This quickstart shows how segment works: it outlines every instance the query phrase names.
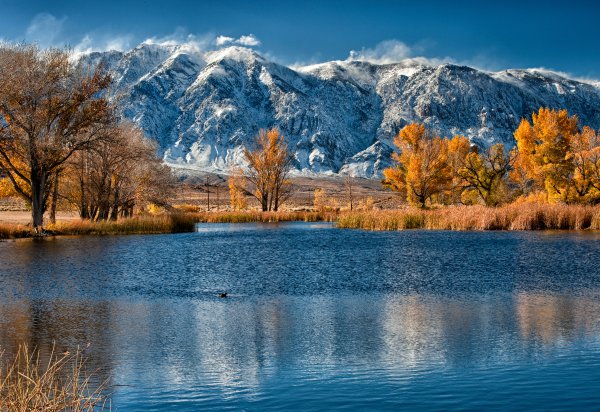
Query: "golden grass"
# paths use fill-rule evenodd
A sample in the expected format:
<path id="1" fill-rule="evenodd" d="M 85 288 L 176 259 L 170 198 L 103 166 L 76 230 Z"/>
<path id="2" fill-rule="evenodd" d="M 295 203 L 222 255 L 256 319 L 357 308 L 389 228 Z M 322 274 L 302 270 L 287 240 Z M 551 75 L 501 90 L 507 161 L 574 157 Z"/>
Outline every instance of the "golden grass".
<path id="1" fill-rule="evenodd" d="M 32 236 L 33 232 L 31 228 L 24 225 L 11 223 L 0 223 L 0 239 L 6 239 L 23 238 Z"/>
<path id="2" fill-rule="evenodd" d="M 199 222 L 208 223 L 242 223 L 261 222 L 265 223 L 272 222 L 299 221 L 312 222 L 323 221 L 327 221 L 331 222 L 336 220 L 337 214 L 333 212 L 319 212 L 297 211 L 284 211 L 272 212 L 250 211 L 239 211 L 237 212 L 209 212 L 199 213 L 194 215 Z"/>
<path id="3" fill-rule="evenodd" d="M 108 410 L 108 401 L 104 394 L 104 384 L 93 385 L 90 376 L 85 373 L 85 362 L 79 349 L 73 354 L 57 355 L 53 350 L 48 360 L 42 361 L 39 351 L 30 351 L 26 345 L 21 345 L 13 360 L 5 360 L 0 352 L 0 410 L 20 412 L 33 411 L 42 411 L 49 412 L 69 410 L 74 412 L 82 411 Z"/>
<path id="4" fill-rule="evenodd" d="M 48 225 L 44 228 L 47 233 L 51 235 L 106 235 L 129 234 L 149 234 L 172 233 L 193 232 L 198 219 L 194 214 L 177 214 L 149 215 L 122 219 L 115 221 L 105 221 L 97 222 L 86 220 L 60 221 L 53 225 Z M 35 233 L 31 227 L 23 225 L 8 223 L 0 223 L 0 239 L 9 239 L 33 237 Z"/>
<path id="5" fill-rule="evenodd" d="M 193 232 L 197 223 L 237 223 L 298 221 L 313 222 L 319 221 L 336 222 L 338 227 L 377 230 L 431 229 L 442 230 L 600 230 L 600 206 L 591 206 L 533 203 L 516 203 L 496 208 L 490 208 L 482 206 L 452 206 L 429 210 L 410 208 L 390 210 L 341 212 L 321 212 L 301 211 L 267 212 L 254 211 L 183 213 L 156 215 L 148 215 L 108 222 L 76 221 L 59 222 L 46 228 L 51 235 L 105 235 L 128 234 L 147 234 Z M 0 239 L 27 237 L 33 236 L 33 230 L 27 226 L 0 222 Z"/>
<path id="6" fill-rule="evenodd" d="M 589 230 L 600 230 L 600 206 L 591 206 L 527 203 L 523 203 L 494 208 L 489 208 L 482 206 L 454 206 L 430 210 L 423 210 L 411 208 L 396 210 L 361 212 L 349 212 L 341 213 L 336 225 L 341 228 L 354 228 L 372 230 L 436 229 L 437 230 Z"/>
<path id="7" fill-rule="evenodd" d="M 195 228 L 195 224 L 197 220 L 194 216 L 183 214 L 166 214 L 164 215 L 153 215 L 141 216 L 113 221 L 105 221 L 95 222 L 86 220 L 62 222 L 46 227 L 52 234 L 61 235 L 105 235 L 128 234 L 149 234 L 170 233 L 193 232 Z"/>

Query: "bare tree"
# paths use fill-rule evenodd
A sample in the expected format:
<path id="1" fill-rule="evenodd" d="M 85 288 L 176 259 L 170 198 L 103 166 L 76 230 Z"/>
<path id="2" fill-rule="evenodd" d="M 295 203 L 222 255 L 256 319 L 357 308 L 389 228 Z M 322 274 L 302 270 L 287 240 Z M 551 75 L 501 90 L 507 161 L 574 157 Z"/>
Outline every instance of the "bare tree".
<path id="1" fill-rule="evenodd" d="M 171 172 L 156 155 L 156 144 L 145 137 L 140 129 L 130 124 L 123 123 L 110 129 L 108 138 L 90 150 L 78 152 L 69 163 L 68 173 L 63 186 L 64 196 L 78 207 L 81 217 L 97 220 L 115 220 L 120 216 L 132 216 L 135 204 L 141 202 L 152 203 L 167 207 L 173 180 Z"/>
<path id="2" fill-rule="evenodd" d="M 261 129 L 255 140 L 253 148 L 244 150 L 245 158 L 249 166 L 245 173 L 246 179 L 254 190 L 249 191 L 260 203 L 263 211 L 277 211 L 282 204 L 291 197 L 292 187 L 288 177 L 292 164 L 293 159 L 283 136 L 278 129 L 274 128 L 266 131 Z"/>
<path id="3" fill-rule="evenodd" d="M 113 110 L 101 93 L 109 86 L 111 79 L 100 67 L 90 71 L 72 64 L 69 51 L 60 49 L 40 50 L 36 45 L 13 45 L 1 44 L 0 49 L 0 168 L 9 179 L 17 193 L 31 205 L 33 226 L 37 230 L 42 227 L 44 214 L 57 171 L 77 152 L 91 147 L 107 135 L 101 131 L 112 121 Z"/>

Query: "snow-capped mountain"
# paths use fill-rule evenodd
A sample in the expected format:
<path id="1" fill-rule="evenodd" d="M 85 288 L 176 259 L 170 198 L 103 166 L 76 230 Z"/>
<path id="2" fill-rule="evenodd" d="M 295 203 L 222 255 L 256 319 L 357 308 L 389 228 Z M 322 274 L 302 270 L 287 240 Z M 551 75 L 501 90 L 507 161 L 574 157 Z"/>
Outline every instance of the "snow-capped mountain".
<path id="1" fill-rule="evenodd" d="M 358 61 L 336 61 L 308 66 L 291 68 L 270 61 L 249 48 L 231 47 L 209 52 L 202 52 L 188 44 L 160 44 L 146 42 L 127 52 L 96 52 L 83 57 L 85 64 L 102 64 L 113 73 L 115 83 L 112 94 L 122 101 L 123 114 L 141 126 L 148 136 L 157 140 L 167 163 L 197 169 L 227 171 L 230 166 L 242 162 L 242 148 L 250 143 L 261 128 L 280 127 L 294 153 L 296 169 L 305 173 L 338 173 L 369 177 L 378 176 L 389 164 L 393 138 L 404 125 L 413 122 L 421 122 L 447 136 L 463 134 L 476 144 L 486 146 L 496 142 L 513 145 L 512 134 L 522 117 L 529 118 L 539 107 L 564 108 L 579 117 L 581 123 L 600 129 L 600 87 L 596 84 L 573 80 L 552 72 L 540 70 L 509 70 L 498 72 L 487 72 L 464 66 L 449 64 L 430 66 L 413 62 L 379 65 Z"/>

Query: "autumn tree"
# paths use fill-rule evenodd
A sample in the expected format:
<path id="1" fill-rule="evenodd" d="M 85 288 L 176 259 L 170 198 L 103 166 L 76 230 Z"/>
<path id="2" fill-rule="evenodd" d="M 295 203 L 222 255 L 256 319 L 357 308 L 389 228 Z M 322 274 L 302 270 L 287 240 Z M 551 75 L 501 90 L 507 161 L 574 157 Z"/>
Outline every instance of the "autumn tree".
<path id="1" fill-rule="evenodd" d="M 448 144 L 447 140 L 435 135 L 426 129 L 424 125 L 410 124 L 403 128 L 393 141 L 401 153 L 393 153 L 393 160 L 397 163 L 394 167 L 385 169 L 383 182 L 385 186 L 402 193 L 406 193 L 406 198 L 409 203 L 424 208 L 433 196 L 441 193 L 449 188 L 452 181 L 452 176 L 448 158 Z"/>
<path id="2" fill-rule="evenodd" d="M 588 203 L 595 204 L 600 203 L 600 132 L 596 133 L 593 129 L 585 126 L 581 132 L 574 136 L 571 143 L 572 158 L 574 169 L 573 184 L 573 199 L 580 203 Z"/>
<path id="3" fill-rule="evenodd" d="M 314 190 L 313 197 L 313 209 L 319 212 L 324 212 L 327 208 L 327 196 L 325 190 L 321 188 L 317 188 Z"/>
<path id="4" fill-rule="evenodd" d="M 233 210 L 237 211 L 245 209 L 247 205 L 246 198 L 245 182 L 245 178 L 241 169 L 239 168 L 233 168 L 230 172 L 228 179 L 228 183 L 230 198 L 230 204 Z"/>
<path id="5" fill-rule="evenodd" d="M 15 192 L 31 205 L 33 227 L 37 230 L 43 225 L 43 216 L 58 172 L 76 152 L 89 148 L 105 137 L 103 130 L 112 120 L 112 110 L 107 100 L 102 96 L 102 92 L 109 86 L 111 79 L 101 68 L 90 70 L 75 66 L 70 59 L 69 50 L 56 49 L 42 50 L 33 45 L 15 45 L 1 44 L 0 49 L 0 169 L 13 185 Z"/>
<path id="6" fill-rule="evenodd" d="M 282 204 L 291 196 L 291 184 L 288 178 L 293 159 L 283 136 L 278 129 L 274 128 L 266 131 L 262 129 L 255 139 L 253 147 L 244 149 L 244 154 L 248 167 L 245 173 L 246 180 L 253 188 L 249 191 L 260 203 L 263 211 L 277 211 Z"/>
<path id="7" fill-rule="evenodd" d="M 157 149 L 156 144 L 145 137 L 140 128 L 128 123 L 122 123 L 105 130 L 109 136 L 91 148 L 77 152 L 68 163 L 64 172 L 65 176 L 61 186 L 61 194 L 79 209 L 81 218 L 97 220 L 115 220 L 119 217 L 127 217 L 132 215 L 134 206 L 140 203 L 157 205 L 167 207 L 173 184 L 173 177 L 170 170 L 161 161 L 156 154 Z"/>
<path id="8" fill-rule="evenodd" d="M 518 170 L 512 176 L 517 178 L 521 186 L 529 186 L 536 190 L 546 190 L 549 200 L 558 199 L 568 203 L 573 189 L 574 166 L 572 156 L 572 144 L 575 137 L 578 133 L 576 116 L 569 116 L 566 110 L 553 110 L 546 108 L 541 108 L 537 113 L 533 113 L 531 122 L 523 119 L 514 134 L 518 149 L 518 158 L 515 165 Z"/>
<path id="9" fill-rule="evenodd" d="M 465 188 L 475 191 L 486 206 L 496 206 L 502 202 L 506 189 L 505 177 L 510 170 L 513 159 L 510 153 L 507 153 L 503 144 L 499 143 L 481 152 L 475 148 L 466 155 L 462 165 L 457 172 L 458 176 L 467 184 Z"/>
<path id="10" fill-rule="evenodd" d="M 447 142 L 448 148 L 448 162 L 452 179 L 448 190 L 447 203 L 453 204 L 460 203 L 462 193 L 469 184 L 459 175 L 459 170 L 464 166 L 465 160 L 471 149 L 471 143 L 465 136 L 457 135 Z"/>

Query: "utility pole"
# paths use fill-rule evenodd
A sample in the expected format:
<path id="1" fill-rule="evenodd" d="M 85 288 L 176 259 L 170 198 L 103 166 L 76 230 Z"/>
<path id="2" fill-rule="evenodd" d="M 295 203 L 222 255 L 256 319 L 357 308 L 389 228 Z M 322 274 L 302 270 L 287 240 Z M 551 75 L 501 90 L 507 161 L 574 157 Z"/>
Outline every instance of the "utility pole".
<path id="1" fill-rule="evenodd" d="M 353 209 L 353 184 L 352 177 L 348 175 L 348 176 L 345 177 L 345 184 L 348 195 L 349 204 L 350 210 L 351 212 Z"/>
<path id="2" fill-rule="evenodd" d="M 209 178 L 208 173 L 205 178 L 205 188 L 207 195 L 207 211 L 210 211 L 210 189 Z"/>

